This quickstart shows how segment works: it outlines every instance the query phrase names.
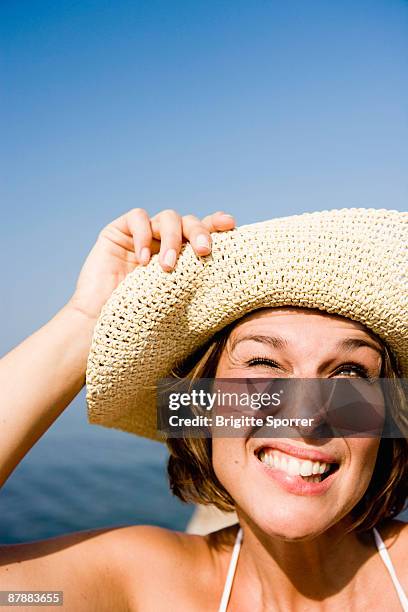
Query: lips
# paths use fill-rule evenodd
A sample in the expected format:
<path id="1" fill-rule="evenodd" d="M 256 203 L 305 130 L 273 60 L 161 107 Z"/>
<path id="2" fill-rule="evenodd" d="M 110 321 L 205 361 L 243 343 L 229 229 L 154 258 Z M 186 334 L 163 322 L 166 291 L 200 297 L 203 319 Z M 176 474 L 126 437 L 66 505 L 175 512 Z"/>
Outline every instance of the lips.
<path id="1" fill-rule="evenodd" d="M 259 442 L 254 451 L 257 455 L 261 449 L 277 449 L 289 455 L 302 459 L 308 459 L 312 461 L 318 461 L 328 463 L 339 463 L 339 458 L 333 455 L 315 449 L 297 446 L 283 442 L 274 440 L 272 445 L 269 441 Z"/>

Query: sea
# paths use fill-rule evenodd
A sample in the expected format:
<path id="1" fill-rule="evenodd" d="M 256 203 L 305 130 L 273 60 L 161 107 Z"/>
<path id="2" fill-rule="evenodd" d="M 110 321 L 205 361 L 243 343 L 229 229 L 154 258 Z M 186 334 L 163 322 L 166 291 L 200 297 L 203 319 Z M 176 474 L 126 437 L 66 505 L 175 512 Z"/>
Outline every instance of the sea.
<path id="1" fill-rule="evenodd" d="M 157 525 L 173 529 L 184 530 L 195 507 L 181 502 L 170 493 L 166 474 L 167 450 L 163 444 L 138 437 L 132 434 L 88 423 L 84 389 L 27 454 L 0 490 L 0 544 L 35 541 L 66 533 L 102 527 L 136 524 Z"/>
<path id="2" fill-rule="evenodd" d="M 184 530 L 194 510 L 194 506 L 183 503 L 173 496 L 169 490 L 166 471 L 167 451 L 164 445 L 127 433 L 97 425 L 90 425 L 87 420 L 85 393 L 84 389 L 22 460 L 0 491 L 0 543 L 4 544 L 34 541 L 72 532 L 103 527 L 142 524 L 156 525 L 177 530 Z M 408 511 L 400 517 L 408 521 Z"/>

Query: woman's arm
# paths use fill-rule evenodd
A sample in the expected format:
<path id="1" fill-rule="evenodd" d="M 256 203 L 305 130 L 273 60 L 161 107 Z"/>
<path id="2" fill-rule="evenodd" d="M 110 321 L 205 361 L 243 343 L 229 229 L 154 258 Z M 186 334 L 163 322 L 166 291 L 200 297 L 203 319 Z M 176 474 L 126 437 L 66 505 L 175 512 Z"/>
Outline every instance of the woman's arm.
<path id="1" fill-rule="evenodd" d="M 94 327 L 102 307 L 118 284 L 138 265 L 147 265 L 152 253 L 159 253 L 159 260 L 164 270 L 169 272 L 173 269 L 183 241 L 189 240 L 198 256 L 210 253 L 210 232 L 228 230 L 234 227 L 233 217 L 218 212 L 201 220 L 191 215 L 181 217 L 173 210 L 166 210 L 151 219 L 143 209 L 134 209 L 110 223 L 102 230 L 81 271 L 74 294 L 67 304 L 46 324 L 0 360 L 0 487 L 28 451 L 68 405 L 84 385 L 87 359 Z M 209 245 L 203 245 L 206 238 Z"/>
<path id="2" fill-rule="evenodd" d="M 96 321 L 67 303 L 51 320 L 4 357 L 0 362 L 0 387 L 1 391 L 0 416 L 0 484 L 1 486 L 28 451 L 68 405 L 84 385 L 87 358 L 95 322 Z"/>

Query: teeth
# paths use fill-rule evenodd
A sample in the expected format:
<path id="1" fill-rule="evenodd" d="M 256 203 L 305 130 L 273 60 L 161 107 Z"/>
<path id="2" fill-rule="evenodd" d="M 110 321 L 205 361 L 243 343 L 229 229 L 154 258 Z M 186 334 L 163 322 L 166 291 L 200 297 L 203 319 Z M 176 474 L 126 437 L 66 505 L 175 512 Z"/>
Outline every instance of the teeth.
<path id="1" fill-rule="evenodd" d="M 289 458 L 288 459 L 288 466 L 287 470 L 288 474 L 295 476 L 296 475 L 300 475 L 300 463 L 296 458 L 292 457 L 291 457 Z"/>
<path id="2" fill-rule="evenodd" d="M 321 480 L 321 476 L 312 475 L 312 476 L 303 477 L 303 481 L 304 480 L 307 482 L 320 482 Z"/>
<path id="3" fill-rule="evenodd" d="M 300 465 L 300 475 L 303 476 L 311 476 L 313 472 L 312 470 L 313 466 L 312 461 L 308 460 L 306 461 L 302 461 Z"/>
<path id="4" fill-rule="evenodd" d="M 307 460 L 302 460 L 277 450 L 271 450 L 265 451 L 264 449 L 259 453 L 258 457 L 262 462 L 271 467 L 283 471 L 292 476 L 302 476 L 305 481 L 310 482 L 321 482 L 321 475 L 330 470 L 330 464 L 323 462 Z"/>

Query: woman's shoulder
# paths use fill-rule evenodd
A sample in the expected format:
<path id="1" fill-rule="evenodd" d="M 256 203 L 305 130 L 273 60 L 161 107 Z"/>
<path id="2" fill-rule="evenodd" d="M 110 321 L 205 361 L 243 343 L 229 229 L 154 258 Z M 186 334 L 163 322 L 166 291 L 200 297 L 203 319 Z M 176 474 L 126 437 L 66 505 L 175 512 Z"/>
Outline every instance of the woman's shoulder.
<path id="1" fill-rule="evenodd" d="M 116 546 L 122 551 L 130 565 L 143 563 L 148 560 L 165 569 L 187 566 L 191 569 L 197 566 L 203 573 L 207 570 L 213 572 L 223 558 L 229 555 L 234 542 L 237 531 L 236 525 L 205 535 L 197 535 L 156 526 L 142 525 L 130 525 L 115 530 L 112 545 Z"/>
<path id="2" fill-rule="evenodd" d="M 392 519 L 382 523 L 377 529 L 386 547 L 392 556 L 405 561 L 405 563 L 408 563 L 408 522 L 402 521 L 398 519 Z"/>
<path id="3" fill-rule="evenodd" d="M 408 566 L 408 523 L 400 520 L 393 519 L 382 523 L 377 529 L 386 547 L 390 557 L 398 579 L 401 584 L 404 591 L 408 597 L 408 575 L 406 570 Z"/>
<path id="4" fill-rule="evenodd" d="M 21 589 L 42 590 L 52 584 L 59 584 L 64 586 L 64 600 L 71 609 L 126 610 L 160 609 L 164 600 L 168 611 L 183 609 L 202 610 L 216 607 L 215 600 L 222 591 L 222 576 L 228 562 L 230 543 L 234 538 L 231 528 L 206 536 L 192 535 L 159 527 L 130 525 L 78 532 L 35 542 L 12 545 L 0 545 L 0 586 L 4 591 L 17 583 Z"/>
<path id="5" fill-rule="evenodd" d="M 124 527 L 116 531 L 113 545 L 122 551 L 124 587 L 130 595 L 130 605 L 132 609 L 155 609 L 156 603 L 166 601 L 167 610 L 179 609 L 182 602 L 185 609 L 211 609 L 216 607 L 216 602 L 221 595 L 229 558 L 237 530 L 236 526 L 226 528 L 206 536 L 189 534 L 160 527 L 143 525 Z"/>

